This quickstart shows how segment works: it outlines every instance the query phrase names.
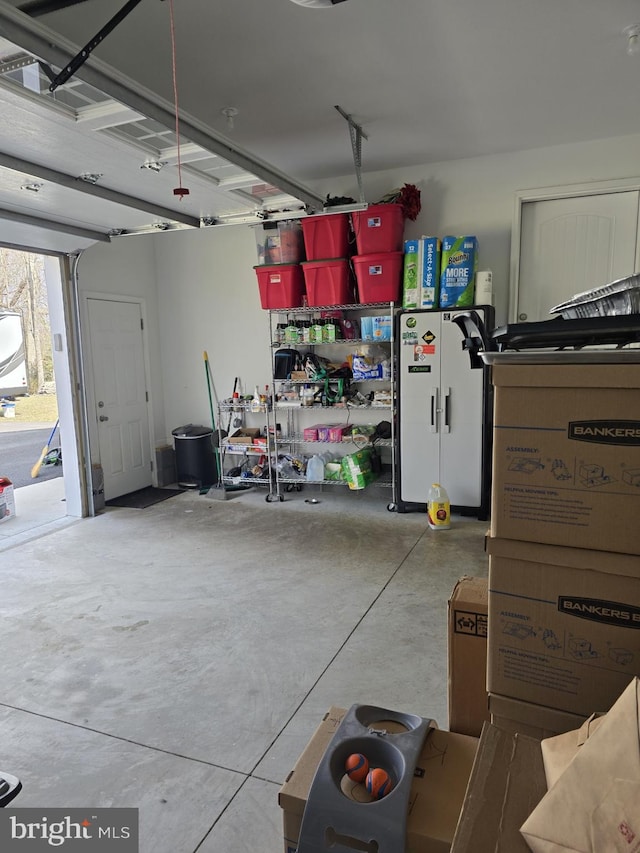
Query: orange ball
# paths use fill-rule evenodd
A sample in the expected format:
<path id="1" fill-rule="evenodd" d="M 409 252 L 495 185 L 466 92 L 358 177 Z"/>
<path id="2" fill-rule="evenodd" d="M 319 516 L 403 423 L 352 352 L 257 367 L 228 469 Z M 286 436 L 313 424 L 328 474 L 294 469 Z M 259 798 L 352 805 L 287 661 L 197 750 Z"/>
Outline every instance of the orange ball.
<path id="1" fill-rule="evenodd" d="M 367 791 L 376 799 L 381 799 L 389 793 L 392 789 L 393 785 L 388 773 L 383 768 L 372 768 L 367 774 L 365 783 Z"/>
<path id="2" fill-rule="evenodd" d="M 363 754 L 355 753 L 348 756 L 345 762 L 345 770 L 350 779 L 359 783 L 364 782 L 369 770 L 369 763 L 366 757 Z"/>

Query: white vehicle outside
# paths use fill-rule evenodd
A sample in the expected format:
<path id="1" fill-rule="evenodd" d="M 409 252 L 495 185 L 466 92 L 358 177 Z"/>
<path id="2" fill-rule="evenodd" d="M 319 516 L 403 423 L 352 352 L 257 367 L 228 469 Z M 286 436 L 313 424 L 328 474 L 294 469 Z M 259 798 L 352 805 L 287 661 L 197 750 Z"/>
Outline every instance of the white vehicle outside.
<path id="1" fill-rule="evenodd" d="M 0 309 L 0 397 L 22 396 L 28 393 L 26 355 L 23 330 L 22 317 L 20 313 Z"/>

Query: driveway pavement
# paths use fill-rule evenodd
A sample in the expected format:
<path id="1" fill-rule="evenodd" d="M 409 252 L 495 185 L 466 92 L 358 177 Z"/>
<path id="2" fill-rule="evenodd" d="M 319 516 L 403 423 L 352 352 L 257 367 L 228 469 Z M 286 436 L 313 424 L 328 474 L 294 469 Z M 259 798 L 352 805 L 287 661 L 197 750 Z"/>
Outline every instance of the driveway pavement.
<path id="1" fill-rule="evenodd" d="M 42 465 L 37 478 L 32 478 L 31 472 L 49 438 L 53 424 L 31 423 L 16 422 L 12 419 L 0 418 L 0 477 L 8 477 L 16 488 L 62 476 L 63 472 L 62 465 Z M 56 430 L 51 447 L 59 447 L 59 434 Z"/>

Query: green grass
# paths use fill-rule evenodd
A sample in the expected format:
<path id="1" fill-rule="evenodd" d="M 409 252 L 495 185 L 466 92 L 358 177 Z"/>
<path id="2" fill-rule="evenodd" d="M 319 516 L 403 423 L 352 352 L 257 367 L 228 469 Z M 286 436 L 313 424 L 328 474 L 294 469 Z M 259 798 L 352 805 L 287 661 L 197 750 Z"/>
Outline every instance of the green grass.
<path id="1" fill-rule="evenodd" d="M 53 394 L 39 394 L 26 397 L 16 397 L 15 421 L 23 423 L 50 423 L 52 427 L 55 423 L 58 416 L 57 400 L 57 396 Z"/>

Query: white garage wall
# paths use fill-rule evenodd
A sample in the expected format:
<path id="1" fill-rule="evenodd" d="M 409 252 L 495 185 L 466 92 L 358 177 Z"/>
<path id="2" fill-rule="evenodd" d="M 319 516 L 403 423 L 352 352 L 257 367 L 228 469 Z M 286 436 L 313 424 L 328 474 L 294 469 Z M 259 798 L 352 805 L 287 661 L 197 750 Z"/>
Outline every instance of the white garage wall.
<path id="1" fill-rule="evenodd" d="M 219 396 L 230 396 L 235 376 L 241 376 L 246 391 L 267 382 L 270 374 L 267 314 L 260 309 L 254 267 L 256 257 L 254 233 L 249 226 L 234 226 L 120 239 L 111 245 L 88 248 L 81 262 L 81 289 L 145 295 L 149 321 L 158 325 L 149 329 L 156 443 L 171 442 L 171 429 L 188 422 L 210 424 L 202 350 L 208 351 Z M 480 245 L 480 269 L 493 269 L 498 323 L 507 320 L 510 246 L 515 191 L 525 189 L 640 176 L 640 136 L 628 136 L 588 143 L 525 151 L 511 154 L 406 168 L 364 176 L 366 198 L 371 202 L 393 188 L 407 182 L 417 184 L 421 190 L 423 210 L 416 222 L 407 222 L 406 237 L 424 234 L 476 234 Z M 321 194 L 358 196 L 355 177 L 348 176 L 316 185 Z M 366 141 L 362 149 L 366 166 Z"/>
<path id="2" fill-rule="evenodd" d="M 508 309 L 510 246 L 515 193 L 519 190 L 636 177 L 640 175 L 640 136 L 632 135 L 593 142 L 536 149 L 509 154 L 433 164 L 364 175 L 364 186 L 367 202 L 373 202 L 392 189 L 405 183 L 414 183 L 421 189 L 422 211 L 416 222 L 407 222 L 405 236 L 410 239 L 422 235 L 476 235 L 479 240 L 479 269 L 492 269 L 497 323 L 506 322 Z M 322 194 L 359 196 L 354 176 L 321 183 L 316 189 Z M 363 160 L 366 166 L 366 141 L 363 145 Z"/>
<path id="3" fill-rule="evenodd" d="M 170 440 L 172 429 L 187 423 L 210 425 L 211 419 L 203 354 L 207 350 L 212 372 L 215 391 L 220 400 L 231 396 L 235 377 L 241 378 L 243 393 L 253 393 L 256 384 L 264 386 L 270 379 L 268 313 L 260 308 L 256 277 L 252 266 L 257 263 L 254 230 L 247 226 L 230 226 L 196 231 L 166 233 L 154 238 L 157 255 L 161 356 L 164 385 L 166 433 Z M 219 417 L 214 409 L 216 425 Z"/>
<path id="4" fill-rule="evenodd" d="M 155 444 L 159 446 L 165 443 L 164 414 L 164 389 L 162 380 L 158 308 L 155 244 L 156 234 L 137 237 L 120 237 L 109 243 L 94 244 L 81 255 L 78 265 L 78 287 L 80 302 L 85 370 L 91 362 L 87 348 L 87 322 L 85 296 L 90 295 L 109 295 L 123 297 L 135 297 L 142 300 L 142 309 L 146 327 L 145 336 L 150 368 L 150 389 L 151 414 Z M 99 462 L 96 424 L 89 411 L 89 428 L 93 463 Z M 89 375 L 87 381 L 92 382 Z M 93 399 L 90 393 L 89 400 Z"/>

